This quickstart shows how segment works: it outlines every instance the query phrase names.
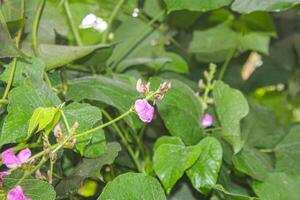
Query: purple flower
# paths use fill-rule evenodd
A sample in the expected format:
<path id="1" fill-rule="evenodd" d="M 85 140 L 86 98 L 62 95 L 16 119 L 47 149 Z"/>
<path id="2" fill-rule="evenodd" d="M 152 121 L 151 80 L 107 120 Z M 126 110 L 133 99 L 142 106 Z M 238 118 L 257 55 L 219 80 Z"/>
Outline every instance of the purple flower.
<path id="1" fill-rule="evenodd" d="M 154 116 L 155 108 L 146 101 L 148 100 L 143 99 L 139 99 L 135 101 L 135 105 L 134 106 L 137 113 L 139 117 L 143 122 L 150 123 L 152 120 Z"/>
<path id="2" fill-rule="evenodd" d="M 7 195 L 7 200 L 31 200 L 31 199 L 26 197 L 21 187 L 22 186 L 16 186 L 16 187 L 10 190 Z"/>
<path id="3" fill-rule="evenodd" d="M 202 126 L 205 128 L 210 127 L 213 123 L 213 117 L 209 114 L 205 114 L 202 119 Z"/>
<path id="4" fill-rule="evenodd" d="M 2 153 L 2 160 L 3 164 L 4 164 L 9 168 L 14 169 L 19 167 L 24 163 L 26 163 L 31 155 L 31 153 L 30 149 L 27 148 L 22 150 L 16 155 L 14 154 L 13 149 L 14 148 L 10 148 L 8 149 Z"/>

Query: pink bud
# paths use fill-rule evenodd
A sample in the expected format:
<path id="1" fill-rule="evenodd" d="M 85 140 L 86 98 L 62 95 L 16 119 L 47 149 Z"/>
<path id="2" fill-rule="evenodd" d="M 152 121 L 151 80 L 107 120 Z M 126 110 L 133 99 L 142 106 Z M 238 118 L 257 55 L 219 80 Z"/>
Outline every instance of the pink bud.
<path id="1" fill-rule="evenodd" d="M 9 168 L 14 169 L 20 167 L 22 164 L 27 162 L 27 161 L 31 155 L 31 153 L 30 149 L 27 148 L 20 151 L 16 157 L 15 153 L 14 155 L 13 148 L 10 148 L 8 149 L 2 153 L 2 160 L 3 164 L 4 164 Z"/>
<path id="2" fill-rule="evenodd" d="M 209 114 L 205 114 L 202 119 L 202 126 L 205 128 L 210 127 L 213 123 L 213 117 Z"/>
<path id="3" fill-rule="evenodd" d="M 143 99 L 139 99 L 135 101 L 135 110 L 137 113 L 139 117 L 143 122 L 150 123 L 152 120 L 154 116 L 155 110 L 155 108 L 146 101 L 148 100 Z"/>
<path id="4" fill-rule="evenodd" d="M 16 187 L 10 190 L 7 195 L 7 200 L 31 200 L 31 199 L 26 197 L 21 187 L 22 186 L 16 186 Z"/>
<path id="5" fill-rule="evenodd" d="M 59 123 L 58 122 L 54 128 L 53 132 L 55 137 L 58 138 L 62 137 L 63 133 L 62 132 L 61 124 Z"/>

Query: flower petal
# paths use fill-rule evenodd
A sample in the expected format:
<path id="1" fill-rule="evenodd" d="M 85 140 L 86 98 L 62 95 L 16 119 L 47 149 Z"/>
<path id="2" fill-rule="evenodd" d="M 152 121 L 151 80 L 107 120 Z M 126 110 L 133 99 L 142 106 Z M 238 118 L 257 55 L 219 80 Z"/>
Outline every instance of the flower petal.
<path id="1" fill-rule="evenodd" d="M 7 200 L 31 200 L 31 199 L 26 197 L 21 187 L 22 186 L 16 186 L 16 187 L 10 190 L 7 195 Z"/>
<path id="2" fill-rule="evenodd" d="M 205 114 L 202 119 L 202 126 L 205 128 L 210 127 L 213 123 L 213 117 L 209 114 Z"/>
<path id="3" fill-rule="evenodd" d="M 8 168 L 12 168 L 13 169 L 17 168 L 22 164 L 19 161 L 19 160 L 15 155 L 13 151 L 13 148 L 10 148 L 8 149 L 2 153 L 2 160 L 3 164 L 5 164 Z"/>
<path id="4" fill-rule="evenodd" d="M 137 113 L 142 122 L 150 123 L 152 120 L 154 116 L 155 110 L 155 108 L 146 101 L 148 100 L 142 99 L 137 99 L 135 103 L 135 110 Z"/>
<path id="5" fill-rule="evenodd" d="M 27 148 L 22 150 L 18 153 L 17 157 L 19 161 L 21 164 L 26 163 L 29 158 L 30 158 L 31 154 L 31 153 L 30 149 Z"/>

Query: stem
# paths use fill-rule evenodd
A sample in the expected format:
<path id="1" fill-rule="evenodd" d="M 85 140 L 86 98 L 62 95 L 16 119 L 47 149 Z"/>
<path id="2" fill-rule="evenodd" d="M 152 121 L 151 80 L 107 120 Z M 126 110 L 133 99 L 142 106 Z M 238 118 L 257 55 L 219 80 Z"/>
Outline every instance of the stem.
<path id="1" fill-rule="evenodd" d="M 79 134 L 77 134 L 71 137 L 70 139 L 81 137 L 96 131 L 100 129 L 102 129 L 122 119 L 133 112 L 133 110 L 135 109 L 131 108 L 129 110 L 118 117 L 106 123 L 99 125 L 99 126 L 92 129 L 91 129 Z"/>
<path id="2" fill-rule="evenodd" d="M 44 0 L 40 0 L 38 5 L 36 13 L 34 19 L 32 29 L 32 45 L 34 52 L 36 56 L 39 55 L 37 39 L 38 29 L 39 22 L 45 5 L 46 1 Z"/>
<path id="3" fill-rule="evenodd" d="M 218 77 L 218 80 L 222 80 L 226 70 L 227 69 L 229 64 L 231 60 L 234 56 L 236 51 L 236 48 L 233 48 L 228 55 L 223 65 L 222 66 L 220 73 Z"/>
<path id="4" fill-rule="evenodd" d="M 64 4 L 64 8 L 68 18 L 68 20 L 70 24 L 75 40 L 77 44 L 77 45 L 82 46 L 82 42 L 77 28 L 74 22 L 72 14 L 70 8 L 68 1 L 69 0 L 65 0 L 63 6 Z"/>
<path id="5" fill-rule="evenodd" d="M 143 170 L 143 168 L 137 156 L 135 155 L 133 150 L 130 145 L 127 141 L 122 132 L 116 123 L 114 122 L 112 125 L 121 139 L 127 150 L 132 159 L 136 166 L 139 172 L 142 172 Z M 104 110 L 102 110 L 102 112 L 106 118 L 110 121 L 112 121 L 113 120 L 111 116 Z"/>
<path id="6" fill-rule="evenodd" d="M 259 151 L 263 153 L 272 153 L 276 150 L 272 149 L 260 149 Z"/>
<path id="7" fill-rule="evenodd" d="M 111 29 L 112 23 L 114 19 L 116 16 L 116 15 L 120 9 L 122 5 L 125 1 L 126 0 L 119 0 L 119 1 L 112 12 L 108 21 L 108 27 L 106 31 L 104 32 L 102 40 L 102 43 L 106 43 L 106 42 L 108 38 L 109 32 Z"/>

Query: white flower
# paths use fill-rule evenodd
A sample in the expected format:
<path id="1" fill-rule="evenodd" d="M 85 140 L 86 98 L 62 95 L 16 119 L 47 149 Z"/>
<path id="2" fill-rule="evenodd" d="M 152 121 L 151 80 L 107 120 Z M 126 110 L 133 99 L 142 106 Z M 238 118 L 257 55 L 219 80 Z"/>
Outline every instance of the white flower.
<path id="1" fill-rule="evenodd" d="M 83 29 L 92 28 L 100 32 L 104 32 L 108 27 L 108 25 L 106 21 L 101 18 L 96 16 L 97 15 L 92 14 L 88 14 L 82 21 L 79 27 Z"/>

